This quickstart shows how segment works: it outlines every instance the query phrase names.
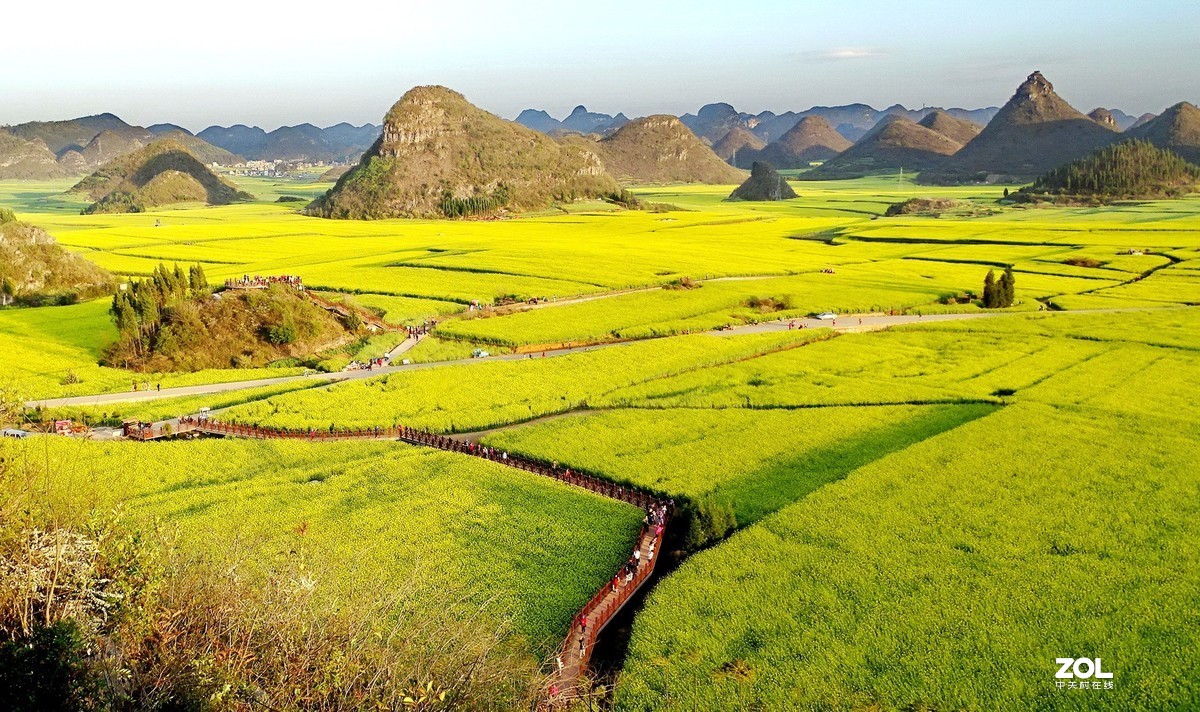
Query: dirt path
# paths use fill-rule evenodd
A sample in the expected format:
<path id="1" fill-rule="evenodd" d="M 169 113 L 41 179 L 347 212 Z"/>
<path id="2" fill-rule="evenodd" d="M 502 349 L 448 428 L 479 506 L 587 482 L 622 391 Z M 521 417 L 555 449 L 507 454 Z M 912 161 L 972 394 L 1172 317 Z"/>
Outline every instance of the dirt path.
<path id="1" fill-rule="evenodd" d="M 308 379 L 332 383 L 376 377 L 406 371 L 494 361 L 514 361 L 530 358 L 532 354 L 516 353 L 493 356 L 482 359 L 462 359 L 425 363 L 394 365 L 367 370 L 329 373 L 208 384 L 164 389 L 160 391 L 123 392 L 26 401 L 25 407 L 91 406 L 125 402 L 137 402 L 184 396 L 203 395 L 281 384 Z M 920 315 L 911 314 L 899 315 L 839 315 L 836 319 L 824 320 L 805 318 L 764 322 L 702 333 L 721 335 L 777 332 L 789 330 L 789 322 L 794 322 L 797 328 L 830 328 L 837 332 L 848 333 L 878 330 L 900 325 L 988 318 L 1012 315 L 1004 312 L 974 312 L 964 313 Z M 604 348 L 616 348 L 640 341 L 636 340 L 544 350 L 545 357 L 554 357 Z M 1053 315 L 1065 314 L 1112 313 L 1146 311 L 1146 308 L 1114 308 L 1108 309 L 1044 312 Z M 1165 307 L 1162 309 L 1187 309 L 1195 307 Z"/>

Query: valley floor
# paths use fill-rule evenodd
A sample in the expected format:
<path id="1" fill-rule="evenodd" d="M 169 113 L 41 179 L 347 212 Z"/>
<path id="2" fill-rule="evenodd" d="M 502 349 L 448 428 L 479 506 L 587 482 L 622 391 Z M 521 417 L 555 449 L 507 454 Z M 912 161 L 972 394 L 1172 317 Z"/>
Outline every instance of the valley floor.
<path id="1" fill-rule="evenodd" d="M 0 377 L 8 393 L 75 421 L 164 420 L 210 406 L 225 422 L 302 430 L 407 426 L 453 435 L 674 499 L 682 510 L 672 566 L 635 615 L 625 662 L 603 701 L 621 710 L 1182 709 L 1200 706 L 1200 590 L 1200 414 L 1192 397 L 1200 383 L 1200 197 L 1097 208 L 997 208 L 998 187 L 928 188 L 880 178 L 800 185 L 801 198 L 783 203 L 722 203 L 727 188 L 691 186 L 639 190 L 668 213 L 625 212 L 598 204 L 571 206 L 556 214 L 498 222 L 325 221 L 267 203 L 122 216 L 80 216 L 47 185 L 0 184 L 0 202 L 120 275 L 143 275 L 160 261 L 203 264 L 212 278 L 288 274 L 378 309 L 392 326 L 431 324 L 432 333 L 404 354 L 414 364 L 305 376 L 301 367 L 137 375 L 95 364 L 113 334 L 104 303 L 0 312 Z M 229 547 L 259 576 L 302 553 L 325 600 L 345 605 L 398 579 L 422 581 L 406 605 L 473 611 L 487 601 L 486 627 L 504 630 L 525 661 L 523 685 L 546 671 L 574 613 L 620 567 L 642 523 L 637 509 L 487 463 L 392 443 L 195 442 L 107 443 L 35 438 L 0 447 L 48 473 L 41 490 L 56 507 L 125 508 L 141 521 L 165 520 L 192 547 Z M 880 218 L 889 203 L 927 193 L 967 201 L 974 209 L 939 217 Z M 988 271 L 1014 266 L 1018 303 L 1008 310 L 982 310 L 972 299 Z M 1056 657 L 1102 658 L 1112 687 L 1058 686 Z M 394 338 L 361 347 L 392 350 Z"/>

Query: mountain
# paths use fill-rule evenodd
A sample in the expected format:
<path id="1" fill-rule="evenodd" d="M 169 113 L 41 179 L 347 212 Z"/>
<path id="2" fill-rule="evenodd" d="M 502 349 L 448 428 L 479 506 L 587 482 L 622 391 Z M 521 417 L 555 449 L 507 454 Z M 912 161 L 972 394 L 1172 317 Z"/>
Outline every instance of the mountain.
<path id="1" fill-rule="evenodd" d="M 832 127 L 826 119 L 818 116 L 806 116 L 799 121 L 776 141 L 768 145 L 759 154 L 760 159 L 780 168 L 807 168 L 812 162 L 829 160 L 850 148 L 852 144 Z"/>
<path id="2" fill-rule="evenodd" d="M 942 167 L 920 180 L 936 182 L 963 182 L 987 180 L 1003 177 L 1007 180 L 1025 181 L 1054 168 L 1084 156 L 1114 141 L 1118 135 L 1077 111 L 1055 93 L 1053 86 L 1040 72 L 1034 72 L 1020 86 L 1012 97 L 982 132 Z"/>
<path id="3" fill-rule="evenodd" d="M 699 183 L 720 184 L 741 183 L 746 175 L 724 162 L 676 117 L 667 115 L 655 115 L 633 120 L 596 144 L 600 156 L 609 172 L 623 182 L 636 183 Z"/>
<path id="4" fill-rule="evenodd" d="M 382 134 L 357 165 L 307 209 L 310 214 L 333 218 L 452 217 L 499 213 L 508 210 L 541 210 L 559 201 L 608 195 L 619 189 L 596 154 L 574 144 L 560 144 L 541 133 L 483 111 L 468 102 L 461 94 L 440 86 L 423 86 L 410 89 L 386 114 Z"/>
<path id="5" fill-rule="evenodd" d="M 561 121 L 561 127 L 569 131 L 574 131 L 584 134 L 592 133 L 612 122 L 613 117 L 606 114 L 590 112 L 582 104 L 575 107 L 571 114 Z"/>
<path id="6" fill-rule="evenodd" d="M 58 165 L 57 175 L 77 175 L 93 171 L 108 162 L 137 150 L 164 136 L 177 138 L 206 162 L 230 163 L 238 161 L 237 157 L 204 142 L 180 127 L 170 124 L 157 124 L 148 128 L 128 124 L 113 114 L 100 114 L 64 121 L 32 122 L 9 127 L 1 131 L 46 146 L 56 157 Z"/>
<path id="7" fill-rule="evenodd" d="M 596 132 L 602 135 L 609 135 L 630 122 L 631 120 L 622 112 L 616 115 L 607 123 L 599 127 Z"/>
<path id="8" fill-rule="evenodd" d="M 727 200 L 732 201 L 779 201 L 798 197 L 785 178 L 778 173 L 770 164 L 763 162 L 754 162 L 751 169 L 751 174 L 749 178 L 730 194 Z"/>
<path id="9" fill-rule="evenodd" d="M 761 149 L 765 147 L 765 143 L 748 129 L 741 126 L 735 126 L 722 138 L 713 145 L 713 151 L 717 156 L 736 167 L 742 168 L 751 166 L 755 161 L 755 157 Z"/>
<path id="10" fill-rule="evenodd" d="M 369 149 L 380 134 L 380 127 L 367 123 L 360 126 L 355 126 L 347 122 L 343 122 L 323 129 L 323 141 L 334 154 L 341 152 L 341 157 L 334 157 L 334 161 L 346 161 L 357 160 L 361 153 Z"/>
<path id="11" fill-rule="evenodd" d="M 197 137 L 213 145 L 224 149 L 234 154 L 244 156 L 248 158 L 254 157 L 266 143 L 266 132 L 258 127 L 251 127 L 241 124 L 237 124 L 229 127 L 211 126 L 199 132 Z"/>
<path id="12" fill-rule="evenodd" d="M 1189 161 L 1200 165 L 1200 110 L 1194 105 L 1187 102 L 1181 102 L 1168 108 L 1161 115 L 1125 132 L 1129 137 L 1147 141 L 1160 148 L 1172 151 Z"/>
<path id="13" fill-rule="evenodd" d="M 1158 148 L 1148 141 L 1131 139 L 1099 150 L 1088 156 L 1051 170 L 1015 194 L 1015 200 L 1077 202 L 1082 198 L 1102 202 L 1121 199 L 1147 200 L 1177 197 L 1196 190 L 1200 180 L 1200 167 L 1188 162 L 1172 151 Z"/>
<path id="14" fill-rule="evenodd" d="M 66 175 L 66 171 L 59 164 L 56 157 L 40 138 L 26 140 L 0 130 L 0 179 L 48 179 Z"/>
<path id="15" fill-rule="evenodd" d="M 899 115 L 891 115 L 884 119 L 861 139 L 843 153 L 801 176 L 804 179 L 831 179 L 854 178 L 880 172 L 892 172 L 897 170 L 922 171 L 940 166 L 961 148 L 961 144 L 946 136 Z"/>
<path id="16" fill-rule="evenodd" d="M 68 149 L 80 150 L 102 131 L 118 131 L 133 128 L 118 117 L 110 113 L 106 113 L 68 120 L 32 122 L 6 127 L 7 132 L 27 140 L 41 139 L 49 149 L 58 156 Z"/>
<path id="17" fill-rule="evenodd" d="M 1086 114 L 1094 121 L 1115 131 L 1126 131 L 1140 120 L 1118 109 L 1110 109 L 1099 107 Z"/>
<path id="18" fill-rule="evenodd" d="M 211 126 L 196 134 L 200 139 L 233 153 L 252 160 L 330 162 L 354 161 L 378 138 L 379 128 L 369 123 L 358 128 L 346 122 L 322 129 L 308 123 L 294 126 L 282 126 L 269 133 L 258 127 L 250 127 L 240 124 L 229 127 Z"/>
<path id="19" fill-rule="evenodd" d="M 182 144 L 165 138 L 110 162 L 72 187 L 71 192 L 84 194 L 96 202 L 84 211 L 90 213 L 142 212 L 150 208 L 182 202 L 204 202 L 210 205 L 222 205 L 245 200 L 253 200 L 252 196 L 214 174 Z"/>
<path id="20" fill-rule="evenodd" d="M 687 114 L 678 118 L 693 134 L 711 145 L 718 141 L 736 127 L 749 128 L 749 124 L 743 116 L 727 103 L 715 103 L 702 106 L 695 115 Z"/>
<path id="21" fill-rule="evenodd" d="M 1150 113 L 1145 113 L 1137 118 L 1125 131 L 1128 131 L 1132 129 L 1137 128 L 1154 119 L 1157 115 Z"/>
<path id="22" fill-rule="evenodd" d="M 981 132 L 983 127 L 968 120 L 957 118 L 942 110 L 938 109 L 931 112 L 919 121 L 919 125 L 928 128 L 944 135 L 960 144 L 965 145 Z"/>
<path id="23" fill-rule="evenodd" d="M 525 109 L 519 114 L 515 120 L 518 123 L 531 129 L 548 134 L 557 129 L 562 128 L 562 124 L 543 110 Z"/>
<path id="24" fill-rule="evenodd" d="M 226 150 L 213 145 L 181 129 L 171 129 L 159 134 L 155 140 L 169 139 L 178 142 L 190 153 L 206 165 L 215 163 L 219 165 L 228 166 L 243 162 L 242 158 Z"/>
<path id="25" fill-rule="evenodd" d="M 16 303 L 33 306 L 52 303 L 66 304 L 101 296 L 112 289 L 113 279 L 108 272 L 80 256 L 63 248 L 55 242 L 54 238 L 40 228 L 18 221 L 10 211 L 0 208 L 0 283 L 4 284 L 6 293 L 15 298 Z"/>
<path id="26" fill-rule="evenodd" d="M 789 111 L 777 115 L 772 112 L 766 111 L 756 116 L 755 126 L 751 129 L 764 143 L 769 144 L 783 136 L 786 132 L 796 125 L 802 117 L 794 111 Z"/>
<path id="27" fill-rule="evenodd" d="M 159 123 L 145 127 L 151 133 L 157 135 L 172 133 L 182 133 L 191 136 L 192 132 L 180 126 L 169 123 Z"/>
<path id="28" fill-rule="evenodd" d="M 147 130 L 130 127 L 120 129 L 106 129 L 95 135 L 79 152 L 88 167 L 98 167 L 112 160 L 141 148 L 151 142 L 152 136 Z"/>
<path id="29" fill-rule="evenodd" d="M 1093 110 L 1086 115 L 1098 124 L 1114 131 L 1118 130 L 1116 120 L 1112 112 L 1104 108 L 1100 107 Z"/>

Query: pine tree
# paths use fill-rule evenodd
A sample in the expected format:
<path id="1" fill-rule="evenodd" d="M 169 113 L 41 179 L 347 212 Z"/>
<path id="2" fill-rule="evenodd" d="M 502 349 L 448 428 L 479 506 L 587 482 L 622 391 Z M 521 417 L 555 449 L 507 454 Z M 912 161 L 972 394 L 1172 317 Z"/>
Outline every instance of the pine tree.
<path id="1" fill-rule="evenodd" d="M 984 308 L 997 308 L 999 304 L 998 295 L 999 291 L 994 272 L 993 270 L 989 270 L 984 281 L 982 300 Z"/>
<path id="2" fill-rule="evenodd" d="M 999 285 L 1000 289 L 1000 298 L 1001 306 L 1006 308 L 1012 306 L 1015 301 L 1015 277 L 1013 271 L 1012 266 L 1008 265 L 1000 279 Z"/>

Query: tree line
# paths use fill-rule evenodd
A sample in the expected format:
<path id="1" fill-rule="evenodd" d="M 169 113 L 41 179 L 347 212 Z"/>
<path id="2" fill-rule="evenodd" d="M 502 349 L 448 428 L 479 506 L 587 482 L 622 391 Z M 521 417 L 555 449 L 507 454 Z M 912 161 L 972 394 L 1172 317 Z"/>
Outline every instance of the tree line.
<path id="1" fill-rule="evenodd" d="M 161 262 L 148 279 L 132 280 L 127 284 L 119 286 L 114 294 L 110 311 L 120 336 L 120 342 L 128 345 L 136 357 L 144 357 L 151 350 L 156 336 L 161 329 L 164 312 L 173 304 L 200 296 L 207 296 L 211 293 L 205 273 L 201 265 L 192 265 L 186 272 L 177 264 L 171 269 Z"/>

